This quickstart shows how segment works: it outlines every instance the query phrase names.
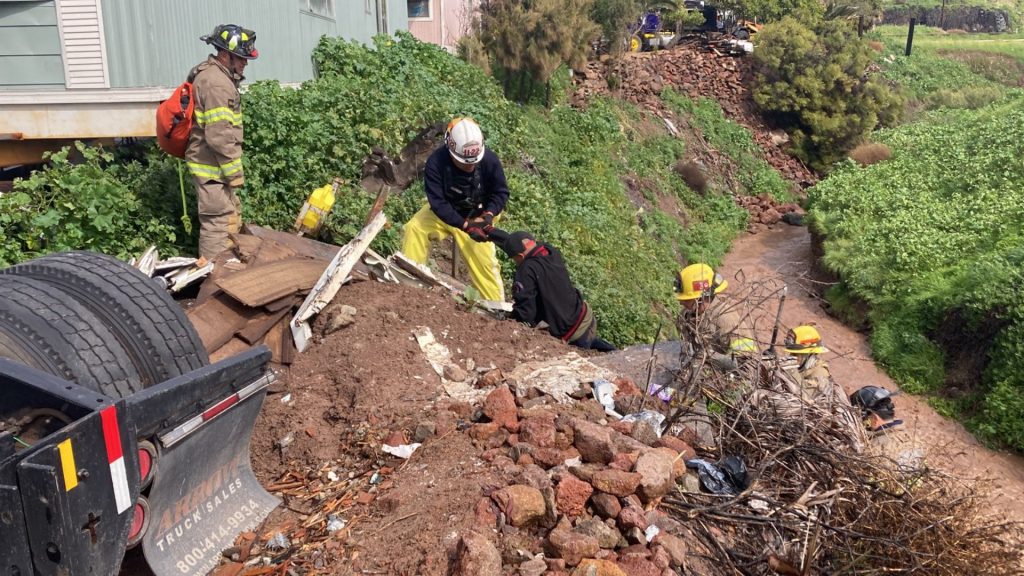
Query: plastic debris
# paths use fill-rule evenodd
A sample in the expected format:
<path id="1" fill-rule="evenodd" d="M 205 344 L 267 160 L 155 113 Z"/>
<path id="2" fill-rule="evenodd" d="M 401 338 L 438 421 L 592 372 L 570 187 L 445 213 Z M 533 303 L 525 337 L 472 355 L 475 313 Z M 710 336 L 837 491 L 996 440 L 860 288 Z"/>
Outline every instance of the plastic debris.
<path id="1" fill-rule="evenodd" d="M 288 434 L 279 440 L 278 440 L 277 444 L 280 449 L 284 449 L 292 443 L 294 442 L 294 435 L 289 432 Z"/>
<path id="2" fill-rule="evenodd" d="M 382 445 L 382 451 L 393 455 L 403 459 L 408 459 L 413 453 L 417 449 L 422 445 L 419 443 L 415 443 L 411 444 L 406 444 L 398 446 L 391 446 L 386 444 Z"/>
<path id="3" fill-rule="evenodd" d="M 619 418 L 623 417 L 615 409 L 614 395 L 616 388 L 614 384 L 604 379 L 597 379 L 592 382 L 593 393 L 594 397 L 604 408 L 607 415 Z"/>
<path id="4" fill-rule="evenodd" d="M 280 402 L 284 404 L 288 404 L 292 400 L 292 396 L 291 393 L 286 393 L 281 397 Z"/>
<path id="5" fill-rule="evenodd" d="M 285 550 L 290 546 L 290 542 L 286 536 L 283 533 L 279 532 L 272 537 L 267 541 L 266 548 L 273 550 Z"/>
<path id="6" fill-rule="evenodd" d="M 662 436 L 663 430 L 662 428 L 665 418 L 663 414 L 650 410 L 643 410 L 643 411 L 626 415 L 621 419 L 625 422 L 645 422 L 649 424 L 653 430 L 657 433 L 658 437 Z"/>
<path id="7" fill-rule="evenodd" d="M 347 522 L 343 519 L 333 514 L 329 514 L 326 529 L 329 533 L 333 533 L 344 528 L 346 526 Z"/>
<path id="8" fill-rule="evenodd" d="M 648 543 L 652 542 L 655 537 L 660 533 L 660 528 L 654 524 L 649 525 L 644 532 L 646 540 Z"/>
<path id="9" fill-rule="evenodd" d="M 702 459 L 693 459 L 686 461 L 686 467 L 697 469 L 698 474 L 702 487 L 712 493 L 717 494 L 732 495 L 736 494 L 736 490 L 729 482 L 722 471 L 718 469 L 715 465 Z"/>
<path id="10" fill-rule="evenodd" d="M 734 495 L 746 489 L 749 485 L 746 465 L 741 456 L 728 456 L 716 465 L 702 459 L 694 459 L 686 461 L 687 468 L 696 468 L 702 486 L 712 494 Z"/>
<path id="11" fill-rule="evenodd" d="M 368 482 L 372 485 L 374 485 L 378 484 L 382 481 L 382 477 L 379 471 L 375 471 Z"/>
<path id="12" fill-rule="evenodd" d="M 331 470 L 332 471 L 328 471 L 327 476 L 328 481 L 332 482 L 336 482 L 340 479 L 339 478 L 335 471 Z"/>
<path id="13" fill-rule="evenodd" d="M 659 385 L 652 382 L 648 387 L 647 392 L 648 395 L 656 397 L 664 402 L 670 402 L 676 391 L 675 389 L 668 386 Z"/>

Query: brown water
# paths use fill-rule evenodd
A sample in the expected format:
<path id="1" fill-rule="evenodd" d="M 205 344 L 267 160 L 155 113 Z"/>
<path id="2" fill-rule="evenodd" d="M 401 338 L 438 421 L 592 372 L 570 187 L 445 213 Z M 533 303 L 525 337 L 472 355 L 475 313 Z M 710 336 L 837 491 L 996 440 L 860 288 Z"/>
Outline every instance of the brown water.
<path id="1" fill-rule="evenodd" d="M 812 259 L 810 237 L 806 228 L 781 226 L 776 229 L 742 237 L 736 241 L 723 263 L 721 271 L 730 282 L 730 292 L 743 284 L 767 280 L 780 280 L 788 285 L 789 289 L 782 316 L 783 327 L 790 327 L 811 321 L 815 322 L 830 353 L 824 355 L 835 378 L 849 393 L 865 385 L 878 385 L 894 391 L 899 387 L 873 362 L 866 337 L 828 315 L 812 292 L 822 286 L 810 280 Z M 965 479 L 989 478 L 994 480 L 990 499 L 993 511 L 1009 520 L 1024 521 L 1024 458 L 1014 454 L 986 448 L 959 423 L 941 416 L 920 397 L 903 394 L 894 398 L 898 416 L 919 445 L 926 447 L 929 464 L 951 475 Z M 757 322 L 760 337 L 767 339 L 774 319 L 773 313 Z"/>

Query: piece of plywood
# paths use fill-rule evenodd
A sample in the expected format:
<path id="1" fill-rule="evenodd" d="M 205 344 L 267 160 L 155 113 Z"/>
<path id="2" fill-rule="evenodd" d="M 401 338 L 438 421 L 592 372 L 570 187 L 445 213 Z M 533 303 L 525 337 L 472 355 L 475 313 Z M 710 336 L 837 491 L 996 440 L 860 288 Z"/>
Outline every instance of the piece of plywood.
<path id="1" fill-rule="evenodd" d="M 226 293 L 240 302 L 251 307 L 260 307 L 303 290 L 308 290 L 314 286 L 326 268 L 326 262 L 316 260 L 294 258 L 253 266 L 217 280 L 217 285 Z"/>
<path id="2" fill-rule="evenodd" d="M 290 310 L 285 307 L 276 312 L 263 314 L 252 319 L 241 330 L 236 333 L 236 336 L 251 345 L 255 344 L 261 340 L 275 325 L 279 323 Z"/>
<path id="3" fill-rule="evenodd" d="M 301 291 L 295 295 L 289 295 L 264 305 L 264 310 L 268 312 L 275 312 L 296 306 L 301 303 L 304 293 Z"/>
<path id="4" fill-rule="evenodd" d="M 340 249 L 339 246 L 323 243 L 293 234 L 283 232 L 250 224 L 246 224 L 246 229 L 249 233 L 264 240 L 271 240 L 292 250 L 297 254 L 323 260 L 331 260 Z"/>
<path id="5" fill-rule="evenodd" d="M 284 319 L 273 326 L 266 335 L 262 343 L 269 349 L 272 355 L 271 361 L 280 364 L 284 355 L 282 351 L 284 340 L 284 333 L 289 331 L 287 319 Z"/>
<path id="6" fill-rule="evenodd" d="M 245 351 L 250 348 L 250 344 L 239 338 L 236 337 L 231 339 L 225 344 L 210 354 L 210 362 L 213 363 L 228 358 Z"/>
<path id="7" fill-rule="evenodd" d="M 243 234 L 229 234 L 229 238 L 234 242 L 234 252 L 241 261 L 245 263 L 253 263 L 256 259 L 260 250 L 263 241 L 259 238 L 251 235 Z"/>
<path id="8" fill-rule="evenodd" d="M 292 258 L 302 257 L 300 254 L 288 247 L 272 240 L 262 239 L 260 249 L 253 262 L 254 265 L 264 264 Z"/>
<path id="9" fill-rule="evenodd" d="M 227 343 L 237 331 L 245 327 L 250 319 L 260 314 L 262 310 L 246 307 L 225 294 L 221 293 L 212 296 L 204 302 L 195 306 L 189 310 L 187 314 L 208 353 L 215 351 Z"/>

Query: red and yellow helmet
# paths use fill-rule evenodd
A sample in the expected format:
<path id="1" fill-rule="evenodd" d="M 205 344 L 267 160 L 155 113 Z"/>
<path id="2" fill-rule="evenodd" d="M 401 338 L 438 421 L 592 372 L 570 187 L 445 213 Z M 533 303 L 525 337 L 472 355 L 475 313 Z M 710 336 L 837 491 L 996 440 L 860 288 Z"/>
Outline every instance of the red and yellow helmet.
<path id="1" fill-rule="evenodd" d="M 700 263 L 690 265 L 680 270 L 675 280 L 675 291 L 677 300 L 682 301 L 699 299 L 703 296 L 720 293 L 728 287 L 728 283 L 721 275 L 717 273 L 707 264 Z"/>
<path id="2" fill-rule="evenodd" d="M 789 330 L 784 342 L 784 349 L 791 354 L 819 354 L 828 352 L 828 349 L 824 347 L 819 333 L 816 328 L 810 325 L 802 325 Z"/>

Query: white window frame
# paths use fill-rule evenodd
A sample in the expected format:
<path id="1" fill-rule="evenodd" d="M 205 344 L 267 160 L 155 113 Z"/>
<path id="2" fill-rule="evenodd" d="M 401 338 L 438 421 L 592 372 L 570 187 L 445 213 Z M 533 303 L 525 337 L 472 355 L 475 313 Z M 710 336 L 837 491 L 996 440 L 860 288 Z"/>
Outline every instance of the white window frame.
<path id="1" fill-rule="evenodd" d="M 426 0 L 428 9 L 428 16 L 424 17 L 413 17 L 411 16 L 407 18 L 411 22 L 425 22 L 434 20 L 434 0 Z M 409 0 L 407 0 L 407 5 L 408 3 Z"/>
<path id="2" fill-rule="evenodd" d="M 330 14 L 324 14 L 314 10 L 312 4 L 313 0 L 299 0 L 300 12 L 309 15 L 328 20 L 335 21 L 336 19 L 336 0 L 323 0 L 329 9 Z"/>

